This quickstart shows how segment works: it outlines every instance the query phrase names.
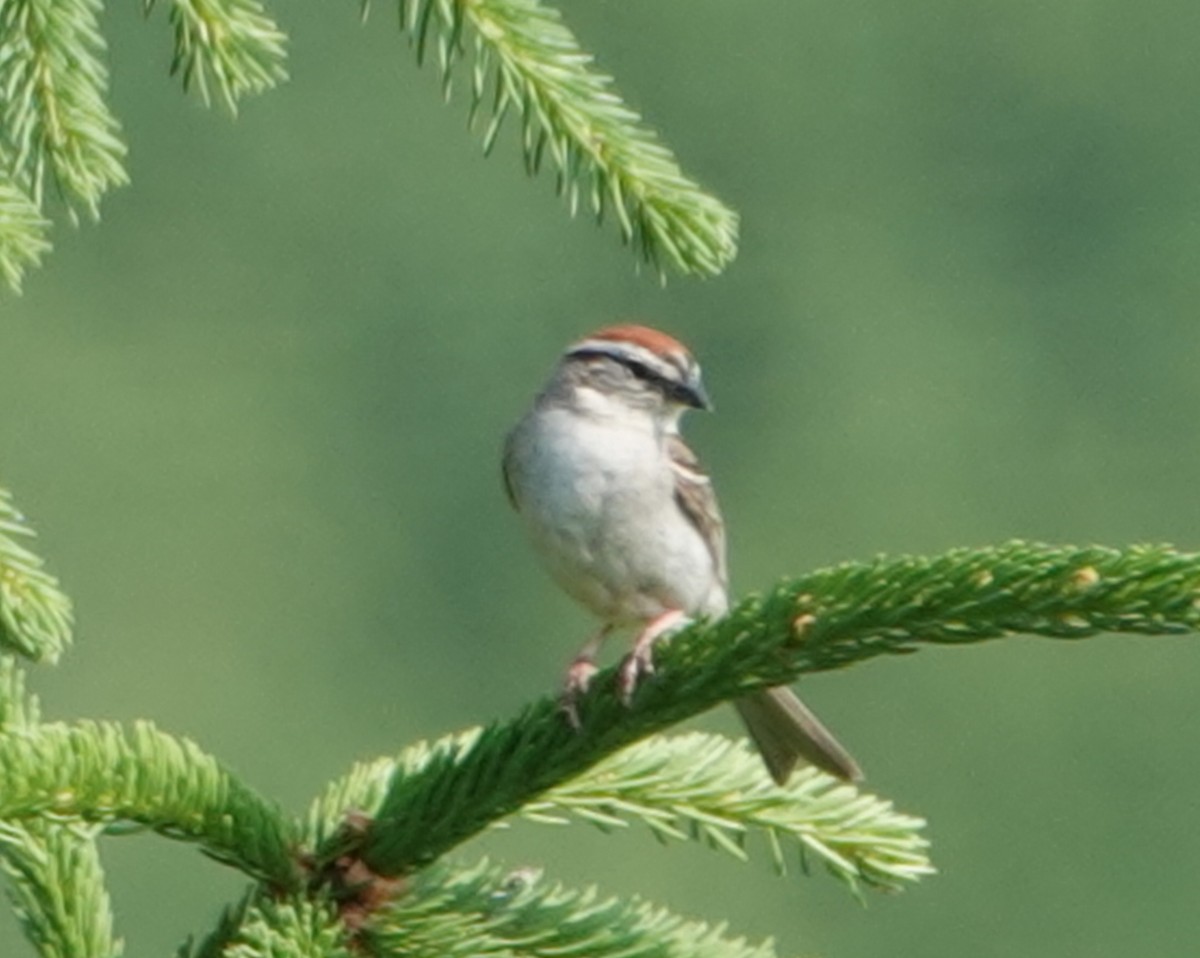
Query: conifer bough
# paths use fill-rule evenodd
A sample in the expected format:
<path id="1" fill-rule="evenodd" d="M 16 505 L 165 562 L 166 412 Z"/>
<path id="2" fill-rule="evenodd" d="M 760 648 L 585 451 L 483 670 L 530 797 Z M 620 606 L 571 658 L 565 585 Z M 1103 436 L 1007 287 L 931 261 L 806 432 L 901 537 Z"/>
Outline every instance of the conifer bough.
<path id="1" fill-rule="evenodd" d="M 615 670 L 600 672 L 578 704 L 584 732 L 578 735 L 560 717 L 556 700 L 548 697 L 530 705 L 517 718 L 488 726 L 475 738 L 438 749 L 420 768 L 399 772 L 379 807 L 379 818 L 364 850 L 366 861 L 379 874 L 397 874 L 424 866 L 498 818 L 514 812 L 557 783 L 578 775 L 612 752 L 686 718 L 757 689 L 791 682 L 801 674 L 833 669 L 880 655 L 912 651 L 918 643 L 959 644 L 1016 634 L 1075 639 L 1107 632 L 1178 635 L 1200 628 L 1200 555 L 1179 553 L 1167 547 L 1073 548 L 1015 542 L 995 548 L 955 550 L 938 557 L 909 557 L 845 564 L 783 583 L 769 593 L 745 599 L 720 621 L 696 623 L 678 634 L 658 652 L 656 680 L 639 687 L 631 710 L 623 707 L 612 692 Z"/>
<path id="2" fill-rule="evenodd" d="M 563 888 L 533 869 L 503 870 L 487 863 L 466 867 L 445 861 L 446 851 L 515 814 L 533 823 L 559 824 L 574 818 L 607 829 L 642 823 L 661 839 L 693 839 L 745 858 L 748 836 L 763 839 L 780 871 L 789 856 L 820 863 L 850 886 L 900 887 L 931 872 L 919 819 L 896 812 L 890 804 L 811 769 L 777 789 L 742 745 L 707 735 L 638 739 L 751 690 L 925 643 L 962 643 L 1018 633 L 1077 639 L 1103 631 L 1149 634 L 1187 633 L 1200 628 L 1200 558 L 1163 547 L 1075 549 L 1013 543 L 996 548 L 847 564 L 783 583 L 770 593 L 745 599 L 720 621 L 694 623 L 661 649 L 656 680 L 640 687 L 629 710 L 611 692 L 612 672 L 602 673 L 580 703 L 584 733 L 569 728 L 551 697 L 531 704 L 516 718 L 360 766 L 329 788 L 304 821 L 294 822 L 191 743 L 160 732 L 147 723 L 43 723 L 13 651 L 44 658 L 44 622 L 28 613 L 28 592 L 0 589 L 0 619 L 8 630 L 0 656 L 0 860 L 26 933 L 42 954 L 71 958 L 115 958 L 120 952 L 95 841 L 131 822 L 192 843 L 258 881 L 206 939 L 183 946 L 184 958 L 344 958 L 351 954 L 439 958 L 492 954 L 520 958 L 775 958 L 770 943 L 752 945 L 648 904 Z M 11 540 L 29 532 L 6 493 L 0 493 L 0 565 L 42 584 L 33 602 L 66 602 L 37 559 Z M 324 881 L 339 868 L 374 885 L 372 896 Z"/>
<path id="3" fill-rule="evenodd" d="M 434 48 L 440 64 L 443 91 L 448 97 L 456 64 L 470 59 L 470 119 L 486 114 L 482 135 L 485 152 L 490 152 L 507 114 L 519 115 L 521 145 L 528 173 L 535 175 L 548 155 L 556 170 L 558 192 L 566 197 L 572 216 L 584 203 L 600 221 L 607 215 L 617 222 L 622 239 L 661 274 L 669 265 L 686 274 L 711 275 L 720 272 L 736 254 L 738 215 L 684 174 L 670 150 L 614 92 L 611 77 L 596 71 L 557 10 L 536 0 L 398 0 L 401 29 L 411 37 L 419 62 Z M 0 4 L 0 278 L 18 292 L 24 275 L 50 250 L 47 187 L 67 204 L 72 220 L 80 210 L 97 219 L 102 198 L 111 188 L 127 183 L 126 147 L 118 120 L 110 108 L 106 43 L 99 27 L 100 0 L 3 0 Z M 286 37 L 259 0 L 144 0 L 145 11 L 167 4 L 173 36 L 170 70 L 207 103 L 216 97 L 235 113 L 241 98 L 267 90 L 285 80 Z"/>

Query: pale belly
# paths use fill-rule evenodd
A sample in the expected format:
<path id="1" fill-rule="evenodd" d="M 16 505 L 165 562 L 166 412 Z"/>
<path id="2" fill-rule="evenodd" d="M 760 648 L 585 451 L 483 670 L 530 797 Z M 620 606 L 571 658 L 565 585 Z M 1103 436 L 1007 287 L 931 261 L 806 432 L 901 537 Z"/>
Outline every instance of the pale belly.
<path id="1" fill-rule="evenodd" d="M 703 538 L 675 502 L 673 480 L 662 445 L 654 435 L 592 424 L 584 431 L 574 422 L 570 429 L 545 431 L 527 459 L 524 471 L 538 475 L 517 477 L 519 512 L 536 551 L 559 586 L 604 621 L 615 625 L 643 621 L 677 608 L 690 614 L 717 611 L 724 602 L 723 590 L 715 582 L 712 557 Z"/>

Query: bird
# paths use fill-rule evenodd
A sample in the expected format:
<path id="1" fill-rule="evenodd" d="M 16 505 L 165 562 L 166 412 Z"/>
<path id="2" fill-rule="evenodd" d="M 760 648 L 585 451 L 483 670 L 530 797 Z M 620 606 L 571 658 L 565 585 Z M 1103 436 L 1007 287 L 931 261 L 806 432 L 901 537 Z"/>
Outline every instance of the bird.
<path id="1" fill-rule="evenodd" d="M 617 674 L 618 693 L 628 706 L 639 682 L 654 672 L 653 646 L 696 616 L 721 617 L 729 608 L 725 527 L 710 477 L 680 434 L 680 421 L 686 410 L 713 410 L 694 355 L 675 337 L 648 326 L 626 323 L 605 327 L 567 346 L 539 394 L 505 438 L 502 460 L 504 487 L 534 550 L 559 587 L 598 618 L 602 627 L 583 645 L 567 669 L 561 702 L 569 722 L 580 727 L 576 702 L 598 670 L 596 662 L 604 641 L 614 629 L 637 627 L 636 637 Z M 772 778 L 782 786 L 798 764 L 810 764 L 846 781 L 861 781 L 862 771 L 851 755 L 788 687 L 780 686 L 751 693 L 733 702 Z"/>

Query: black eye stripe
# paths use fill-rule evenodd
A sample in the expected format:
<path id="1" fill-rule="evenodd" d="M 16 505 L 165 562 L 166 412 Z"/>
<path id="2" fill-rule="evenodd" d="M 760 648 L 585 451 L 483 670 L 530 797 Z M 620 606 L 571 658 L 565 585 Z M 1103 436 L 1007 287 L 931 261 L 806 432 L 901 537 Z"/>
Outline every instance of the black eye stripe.
<path id="1" fill-rule="evenodd" d="M 637 377 L 656 384 L 664 384 L 667 382 L 666 377 L 642 363 L 636 360 L 630 359 L 620 359 L 619 361 L 624 365 Z"/>
<path id="2" fill-rule="evenodd" d="M 578 350 L 573 355 L 584 358 L 603 358 L 611 360 L 624 367 L 637 378 L 654 387 L 668 398 L 677 401 L 690 404 L 692 395 L 690 389 L 683 383 L 628 355 L 618 354 L 604 350 Z"/>

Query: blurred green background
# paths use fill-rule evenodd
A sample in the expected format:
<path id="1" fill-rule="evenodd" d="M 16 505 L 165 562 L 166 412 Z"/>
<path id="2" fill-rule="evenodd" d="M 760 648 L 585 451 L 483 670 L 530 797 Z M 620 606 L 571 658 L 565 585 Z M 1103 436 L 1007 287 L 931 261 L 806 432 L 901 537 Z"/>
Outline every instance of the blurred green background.
<path id="1" fill-rule="evenodd" d="M 729 523 L 735 588 L 743 592 L 837 560 L 1030 538 L 1071 543 L 1199 542 L 1197 244 L 1200 239 L 1200 7 L 1193 2 L 882 0 L 756 6 L 571 0 L 563 8 L 584 42 L 696 175 L 743 214 L 742 254 L 724 276 L 707 282 L 638 275 L 611 230 L 568 221 L 548 179 L 526 181 L 511 136 L 486 161 L 464 129 L 465 103 L 440 104 L 434 71 L 418 70 L 385 7 L 360 28 L 354 4 L 275 4 L 292 41 L 289 85 L 246 106 L 236 123 L 183 97 L 166 74 L 170 44 L 164 10 L 145 23 L 130 6 L 108 11 L 114 101 L 132 146 L 133 186 L 111 196 L 100 227 L 56 228 L 57 250 L 20 297 L 0 301 L 0 475 L 42 534 L 40 545 L 78 604 L 79 644 L 60 667 L 33 676 L 50 717 L 149 718 L 198 742 L 295 810 L 351 762 L 502 715 L 551 688 L 591 622 L 555 590 L 527 553 L 498 483 L 498 444 L 567 341 L 615 318 L 639 317 L 684 337 L 701 358 L 720 413 L 691 419 L 688 432 L 716 477 Z M 776 934 L 782 955 L 1194 955 L 1200 873 L 1197 639 L 1102 638 L 1077 644 L 1017 639 L 960 651 L 936 650 L 809 679 L 803 693 L 868 768 L 869 786 L 928 818 L 940 875 L 903 894 L 859 905 L 825 877 L 776 879 L 761 861 L 745 866 L 698 848 L 660 847 L 648 837 L 521 827 L 468 848 L 622 894 L 635 892 L 754 937 Z M 188 931 L 205 930 L 241 882 L 191 848 L 147 837 L 106 842 L 120 925 L 133 956 L 167 953 Z M 0 952 L 26 954 L 7 915 L 0 917 Z M 703 723 L 733 732 L 729 714 Z"/>

